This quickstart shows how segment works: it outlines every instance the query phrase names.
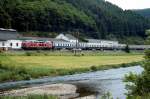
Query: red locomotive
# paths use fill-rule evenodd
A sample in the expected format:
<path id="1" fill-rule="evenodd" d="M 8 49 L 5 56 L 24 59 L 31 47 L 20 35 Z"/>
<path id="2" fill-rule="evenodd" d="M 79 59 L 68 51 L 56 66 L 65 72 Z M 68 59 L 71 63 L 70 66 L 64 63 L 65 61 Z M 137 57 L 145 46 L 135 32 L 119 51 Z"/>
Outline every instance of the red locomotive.
<path id="1" fill-rule="evenodd" d="M 35 50 L 40 49 L 52 49 L 53 45 L 51 41 L 39 41 L 30 40 L 26 41 L 23 41 L 22 44 L 22 48 L 25 49 L 30 49 L 28 50 L 37 49 Z"/>

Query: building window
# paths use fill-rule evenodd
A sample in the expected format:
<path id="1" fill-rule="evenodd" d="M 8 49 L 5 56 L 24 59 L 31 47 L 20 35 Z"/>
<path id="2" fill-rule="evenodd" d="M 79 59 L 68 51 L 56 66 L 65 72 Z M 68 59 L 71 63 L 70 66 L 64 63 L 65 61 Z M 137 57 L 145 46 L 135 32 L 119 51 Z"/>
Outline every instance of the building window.
<path id="1" fill-rule="evenodd" d="M 10 46 L 13 46 L 12 42 L 11 44 L 10 42 Z"/>
<path id="2" fill-rule="evenodd" d="M 2 46 L 5 46 L 5 44 L 6 43 L 2 42 Z"/>
<path id="3" fill-rule="evenodd" d="M 17 48 L 19 45 L 17 42 L 16 44 Z"/>

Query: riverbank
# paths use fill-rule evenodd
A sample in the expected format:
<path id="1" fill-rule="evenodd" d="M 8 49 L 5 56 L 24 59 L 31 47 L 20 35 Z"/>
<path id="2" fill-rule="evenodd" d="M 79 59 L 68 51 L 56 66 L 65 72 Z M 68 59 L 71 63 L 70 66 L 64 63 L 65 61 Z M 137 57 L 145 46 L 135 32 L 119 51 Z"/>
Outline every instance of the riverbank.
<path id="1" fill-rule="evenodd" d="M 93 95 L 96 93 L 90 94 L 88 92 L 87 96 L 80 97 L 80 94 L 83 94 L 78 91 L 79 89 L 78 87 L 72 84 L 65 84 L 61 83 L 59 84 L 55 84 L 45 85 L 41 85 L 34 87 L 25 88 L 21 89 L 17 89 L 3 92 L 3 94 L 0 94 L 0 99 L 15 99 L 13 98 L 18 99 L 38 99 L 36 98 L 41 99 L 96 99 L 96 96 Z M 83 88 L 82 90 L 84 90 Z"/>
<path id="2" fill-rule="evenodd" d="M 8 96 L 12 97 L 16 96 L 21 97 L 36 96 L 39 96 L 37 95 L 41 96 L 45 95 L 46 96 L 54 96 L 58 99 L 67 99 L 74 98 L 78 96 L 78 93 L 75 91 L 77 91 L 77 87 L 75 85 L 67 84 L 60 84 L 62 83 L 58 84 L 44 85 L 42 85 L 34 87 L 27 88 L 15 90 L 8 91 L 3 94 L 3 96 Z"/>
<path id="3" fill-rule="evenodd" d="M 118 53 L 113 53 L 109 55 L 104 54 L 98 55 L 77 56 L 73 56 L 69 55 L 70 56 L 49 56 L 41 55 L 41 53 L 36 55 L 32 54 L 31 56 L 20 54 L 22 55 L 14 54 L 13 52 L 13 55 L 5 54 L 4 56 L 4 54 L 0 56 L 0 83 L 5 82 L 14 81 L 25 80 L 29 80 L 37 78 L 51 76 L 51 77 L 63 75 L 70 75 L 79 73 L 95 71 L 108 69 L 115 68 L 133 66 L 138 65 L 141 63 L 139 62 L 143 60 L 143 54 L 128 54 L 122 53 L 124 54 Z"/>
<path id="4" fill-rule="evenodd" d="M 117 97 L 120 99 L 126 99 L 124 93 L 128 91 L 125 90 L 125 85 L 122 81 L 125 75 L 130 73 L 131 72 L 138 74 L 142 72 L 144 70 L 139 66 L 135 66 L 131 67 L 121 68 L 115 69 L 105 70 L 93 72 L 79 74 L 63 76 L 53 77 L 44 78 L 27 81 L 23 81 L 11 82 L 0 84 L 0 90 L 3 89 L 11 90 L 12 88 L 13 90 L 15 89 L 30 88 L 38 87 L 48 85 L 59 84 L 60 82 L 65 84 L 69 84 L 73 85 L 77 87 L 77 89 L 76 93 L 80 93 L 78 97 L 85 97 L 87 98 L 82 98 L 84 99 L 88 98 L 86 96 L 89 96 L 90 98 L 88 99 L 92 99 L 91 96 L 92 95 L 94 95 L 96 97 L 100 97 L 106 94 L 106 96 L 108 92 L 110 92 L 114 99 L 117 99 Z M 99 98 L 98 98 L 96 99 L 101 99 Z M 58 87 L 57 89 L 59 89 Z M 25 99 L 27 99 L 26 97 Z M 32 99 L 34 99 L 33 97 Z"/>

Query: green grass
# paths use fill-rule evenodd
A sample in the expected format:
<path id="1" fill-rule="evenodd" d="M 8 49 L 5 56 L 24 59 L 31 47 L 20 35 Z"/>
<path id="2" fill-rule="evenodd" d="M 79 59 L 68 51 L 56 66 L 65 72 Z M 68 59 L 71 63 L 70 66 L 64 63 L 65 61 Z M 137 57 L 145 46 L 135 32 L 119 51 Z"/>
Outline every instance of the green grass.
<path id="1" fill-rule="evenodd" d="M 42 95 L 30 95 L 28 96 L 0 96 L 0 99 L 58 99 L 58 98 L 54 96 Z"/>
<path id="2" fill-rule="evenodd" d="M 47 68 L 64 69 L 68 69 L 81 68 L 85 68 L 90 67 L 94 65 L 94 66 L 105 65 L 110 65 L 117 64 L 128 63 L 140 61 L 144 58 L 143 57 L 142 55 L 119 56 L 113 56 L 109 55 L 111 56 L 81 56 L 77 57 L 73 56 L 11 56 L 7 57 L 8 63 L 14 62 L 18 66 L 26 66 L 28 68 L 35 68 L 33 67 L 41 68 L 39 67 Z"/>
<path id="3" fill-rule="evenodd" d="M 0 82 L 7 81 L 26 80 L 28 80 L 32 78 L 36 78 L 46 76 L 68 75 L 72 74 L 85 72 L 90 71 L 94 71 L 107 69 L 114 68 L 125 67 L 138 64 L 140 63 L 138 62 L 143 60 L 143 54 L 135 53 L 128 54 L 124 53 L 110 53 L 110 55 L 106 53 L 96 53 L 93 54 L 85 53 L 87 55 L 75 56 L 71 55 L 71 53 L 68 53 L 64 55 L 60 55 L 57 53 L 53 53 L 52 55 L 52 52 L 46 53 L 50 55 L 44 55 L 46 54 L 42 52 L 36 53 L 38 52 L 30 52 L 30 55 L 26 55 L 26 53 L 10 53 L 3 53 L 0 57 Z"/>

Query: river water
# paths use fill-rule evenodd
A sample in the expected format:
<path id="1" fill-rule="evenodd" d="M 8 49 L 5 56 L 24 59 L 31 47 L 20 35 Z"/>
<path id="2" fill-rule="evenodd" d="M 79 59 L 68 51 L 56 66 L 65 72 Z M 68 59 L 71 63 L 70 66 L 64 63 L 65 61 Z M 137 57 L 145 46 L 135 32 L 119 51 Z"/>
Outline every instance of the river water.
<path id="1" fill-rule="evenodd" d="M 120 99 L 124 99 L 126 98 L 125 94 L 127 91 L 125 88 L 125 84 L 123 81 L 124 76 L 129 73 L 132 72 L 138 74 L 140 74 L 143 70 L 144 69 L 139 66 L 135 66 L 133 67 L 121 68 L 117 69 L 113 69 L 101 71 L 86 73 L 71 75 L 67 76 L 53 77 L 46 78 L 34 80 L 26 81 L 13 82 L 5 83 L 0 84 L 0 90 L 12 89 L 18 87 L 18 88 L 23 87 L 28 87 L 37 85 L 42 84 L 47 84 L 62 83 L 66 83 L 70 84 L 70 83 L 78 86 L 78 88 L 80 88 L 79 92 L 81 95 L 82 96 L 91 94 L 95 94 L 98 98 L 101 95 L 106 94 L 104 93 L 110 92 L 114 98 L 114 99 L 118 98 Z"/>

